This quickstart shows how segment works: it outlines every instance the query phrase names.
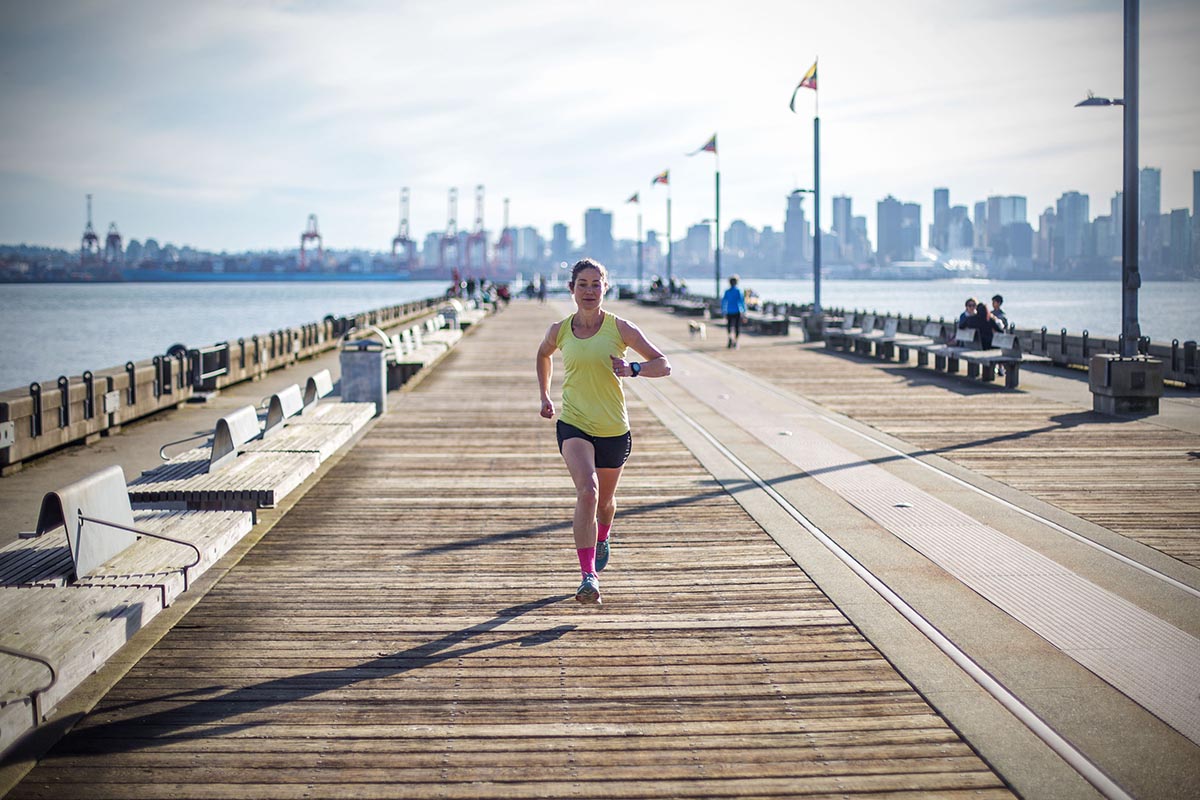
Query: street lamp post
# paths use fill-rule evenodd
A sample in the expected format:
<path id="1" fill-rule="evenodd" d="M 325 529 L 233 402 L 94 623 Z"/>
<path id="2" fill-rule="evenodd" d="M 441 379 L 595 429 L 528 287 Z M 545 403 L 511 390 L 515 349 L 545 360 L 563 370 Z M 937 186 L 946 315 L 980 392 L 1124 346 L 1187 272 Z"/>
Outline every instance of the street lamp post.
<path id="1" fill-rule="evenodd" d="M 1124 98 L 1112 99 L 1094 96 L 1091 92 L 1076 107 L 1123 106 L 1123 122 L 1122 309 L 1120 352 L 1116 355 L 1104 354 L 1093 357 L 1089 366 L 1089 380 L 1093 396 L 1093 410 L 1105 413 L 1157 413 L 1162 390 L 1161 361 L 1138 355 L 1141 335 L 1138 317 L 1138 292 L 1141 282 L 1138 259 L 1139 177 L 1138 151 L 1139 75 L 1139 0 L 1124 0 Z"/>

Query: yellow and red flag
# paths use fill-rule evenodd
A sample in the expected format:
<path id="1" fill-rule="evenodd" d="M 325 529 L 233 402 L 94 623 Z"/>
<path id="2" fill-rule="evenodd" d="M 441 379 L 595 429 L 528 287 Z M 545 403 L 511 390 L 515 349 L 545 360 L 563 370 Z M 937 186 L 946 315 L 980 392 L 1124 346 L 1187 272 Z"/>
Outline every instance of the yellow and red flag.
<path id="1" fill-rule="evenodd" d="M 662 172 L 658 175 L 652 180 L 652 186 L 659 183 L 666 185 L 669 185 L 669 169 Z"/>
<path id="2" fill-rule="evenodd" d="M 636 192 L 627 199 L 626 203 L 640 203 L 639 194 L 640 193 Z"/>
<path id="3" fill-rule="evenodd" d="M 796 96 L 801 88 L 808 88 L 817 91 L 818 87 L 817 82 L 817 63 L 815 60 L 814 63 L 804 75 L 794 91 L 789 106 L 794 113 L 796 108 L 794 107 Z"/>

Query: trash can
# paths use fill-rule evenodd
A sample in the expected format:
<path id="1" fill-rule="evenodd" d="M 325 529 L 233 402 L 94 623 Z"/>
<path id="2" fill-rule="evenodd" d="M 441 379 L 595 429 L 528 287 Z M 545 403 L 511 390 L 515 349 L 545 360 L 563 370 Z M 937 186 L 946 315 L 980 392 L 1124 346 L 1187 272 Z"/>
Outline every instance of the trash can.
<path id="1" fill-rule="evenodd" d="M 391 347 L 378 339 L 353 339 L 345 338 L 341 345 L 339 357 L 341 376 L 341 399 L 345 402 L 374 402 L 376 406 L 376 416 L 380 416 L 387 411 L 387 361 Z"/>

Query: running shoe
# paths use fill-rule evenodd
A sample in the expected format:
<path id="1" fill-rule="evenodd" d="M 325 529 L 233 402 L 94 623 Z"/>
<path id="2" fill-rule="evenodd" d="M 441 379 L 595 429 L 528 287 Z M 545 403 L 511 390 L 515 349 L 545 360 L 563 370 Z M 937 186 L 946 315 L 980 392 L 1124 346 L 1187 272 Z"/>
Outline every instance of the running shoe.
<path id="1" fill-rule="evenodd" d="M 584 577 L 576 594 L 575 599 L 579 602 L 585 604 L 601 604 L 601 598 L 598 579 L 595 573 L 588 573 Z"/>
<path id="2" fill-rule="evenodd" d="M 610 552 L 610 539 L 597 542 L 595 553 L 595 564 L 597 572 L 604 570 L 609 560 Z"/>

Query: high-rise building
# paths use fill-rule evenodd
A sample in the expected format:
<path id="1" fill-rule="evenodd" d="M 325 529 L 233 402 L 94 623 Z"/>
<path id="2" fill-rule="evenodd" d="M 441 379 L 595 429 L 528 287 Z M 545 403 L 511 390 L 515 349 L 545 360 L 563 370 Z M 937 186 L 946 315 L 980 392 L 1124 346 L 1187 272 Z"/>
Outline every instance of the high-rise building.
<path id="1" fill-rule="evenodd" d="M 727 254 L 735 258 L 743 258 L 750 254 L 755 248 L 756 242 L 756 231 L 742 220 L 735 220 L 730 225 L 725 234 L 722 244 L 723 255 Z"/>
<path id="2" fill-rule="evenodd" d="M 953 206 L 948 213 L 948 221 L 946 233 L 946 245 L 944 249 L 951 253 L 972 249 L 974 245 L 974 229 L 968 214 L 967 206 Z"/>
<path id="3" fill-rule="evenodd" d="M 1171 210 L 1169 218 L 1170 241 L 1169 246 L 1169 264 L 1171 277 L 1185 277 L 1189 272 L 1192 261 L 1192 239 L 1191 222 L 1187 208 Z"/>
<path id="4" fill-rule="evenodd" d="M 1086 245 L 1089 239 L 1089 229 L 1090 221 L 1088 196 L 1075 191 L 1069 191 L 1060 196 L 1056 204 L 1056 216 L 1057 222 L 1056 233 L 1059 243 L 1055 253 L 1064 266 L 1071 261 L 1080 259 L 1087 254 Z"/>
<path id="5" fill-rule="evenodd" d="M 847 196 L 835 196 L 832 200 L 833 217 L 832 230 L 845 240 L 850 231 L 850 223 L 852 216 L 852 199 Z"/>
<path id="6" fill-rule="evenodd" d="M 1139 195 L 1138 214 L 1139 224 L 1144 225 L 1148 222 L 1157 223 L 1161 212 L 1161 168 L 1145 167 L 1140 170 L 1139 177 Z"/>
<path id="7" fill-rule="evenodd" d="M 1022 196 L 992 196 L 987 199 L 987 216 L 988 246 L 994 247 L 992 240 L 1001 234 L 1005 226 L 1015 223 L 1027 222 L 1026 205 L 1026 198 Z"/>
<path id="8" fill-rule="evenodd" d="M 987 205 L 986 201 L 975 202 L 974 209 L 974 247 L 977 249 L 984 249 L 988 247 L 988 232 Z"/>
<path id="9" fill-rule="evenodd" d="M 1040 263 L 1053 270 L 1057 262 L 1056 243 L 1056 234 L 1057 220 L 1054 208 L 1048 207 L 1039 217 L 1039 226 L 1036 239 L 1035 250 L 1035 257 Z"/>
<path id="10" fill-rule="evenodd" d="M 878 258 L 880 262 L 909 261 L 913 259 L 920 244 L 920 205 L 915 203 L 902 203 L 889 194 L 885 199 L 877 203 Z"/>
<path id="11" fill-rule="evenodd" d="M 804 194 L 799 190 L 795 190 L 788 195 L 784 229 L 784 268 L 795 268 L 808 262 L 807 255 L 809 251 L 809 231 L 803 207 Z"/>
<path id="12" fill-rule="evenodd" d="M 948 243 L 950 219 L 949 190 L 945 188 L 934 188 L 934 207 L 933 222 L 930 229 L 929 246 L 940 251 L 946 251 L 949 247 Z"/>
<path id="13" fill-rule="evenodd" d="M 686 235 L 684 251 L 686 255 L 684 260 L 693 265 L 704 266 L 712 263 L 712 240 L 711 228 L 708 223 L 699 223 L 689 227 Z"/>
<path id="14" fill-rule="evenodd" d="M 1192 264 L 1194 276 L 1200 276 L 1200 170 L 1194 170 L 1193 175 L 1192 225 Z"/>
<path id="15" fill-rule="evenodd" d="M 612 221 L 612 214 L 596 208 L 586 210 L 584 217 L 585 241 L 585 255 L 606 264 L 612 260 L 613 252 Z"/>
<path id="16" fill-rule="evenodd" d="M 551 259 L 554 264 L 559 264 L 568 262 L 571 256 L 572 244 L 568 236 L 568 226 L 563 223 L 554 223 L 552 230 L 551 253 Z"/>

